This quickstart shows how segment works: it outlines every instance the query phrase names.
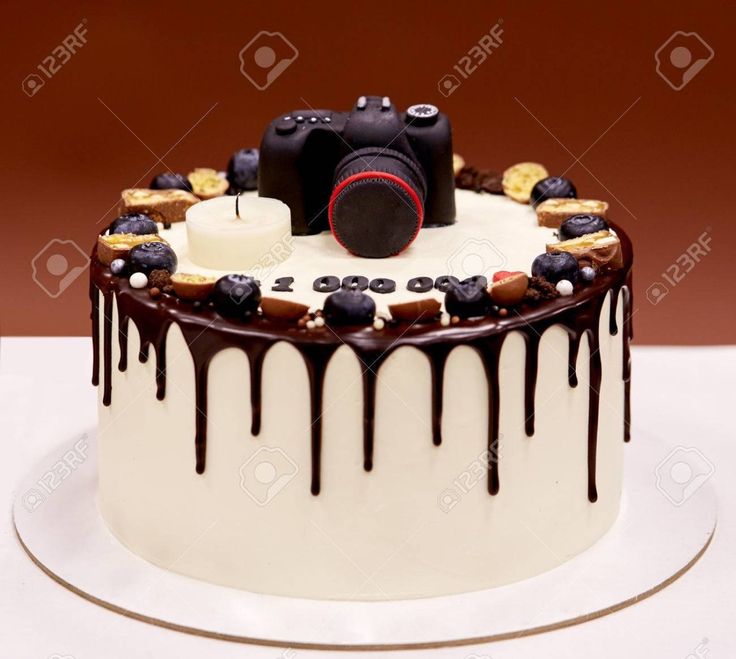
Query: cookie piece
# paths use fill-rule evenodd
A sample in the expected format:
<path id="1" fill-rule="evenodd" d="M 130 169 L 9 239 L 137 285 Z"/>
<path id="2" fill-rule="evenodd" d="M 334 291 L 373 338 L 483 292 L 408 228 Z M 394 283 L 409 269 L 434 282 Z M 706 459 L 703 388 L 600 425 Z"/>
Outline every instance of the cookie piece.
<path id="1" fill-rule="evenodd" d="M 605 230 L 556 243 L 548 244 L 546 248 L 547 253 L 559 253 L 566 252 L 575 257 L 580 267 L 593 267 L 596 271 L 615 270 L 623 268 L 623 259 L 620 241 L 617 236 Z"/>
<path id="2" fill-rule="evenodd" d="M 465 162 L 464 158 L 460 155 L 454 152 L 453 157 L 453 171 L 456 178 L 460 172 L 465 166 Z"/>
<path id="3" fill-rule="evenodd" d="M 109 266 L 114 260 L 119 259 L 125 260 L 132 248 L 143 243 L 158 242 L 166 242 L 157 234 L 142 235 L 138 234 L 111 234 L 98 236 L 97 245 L 97 259 L 104 265 Z"/>
<path id="4" fill-rule="evenodd" d="M 219 174 L 216 170 L 209 168 L 197 168 L 189 173 L 187 177 L 191 184 L 193 193 L 200 199 L 205 200 L 221 196 L 225 194 L 229 186 L 227 179 Z"/>
<path id="5" fill-rule="evenodd" d="M 170 282 L 176 295 L 182 299 L 192 301 L 204 301 L 208 299 L 214 288 L 217 278 L 203 275 L 183 273 L 176 273 L 170 276 Z"/>
<path id="6" fill-rule="evenodd" d="M 600 200 L 580 199 L 553 198 L 540 203 L 536 208 L 538 225 L 553 228 L 559 228 L 564 221 L 577 214 L 594 215 L 607 219 L 608 203 Z"/>
<path id="7" fill-rule="evenodd" d="M 529 203 L 532 190 L 537 182 L 549 176 L 548 172 L 544 166 L 538 163 L 530 162 L 523 162 L 514 165 L 505 170 L 503 174 L 502 183 L 504 193 L 511 198 L 520 203 Z"/>
<path id="8" fill-rule="evenodd" d="M 199 202 L 199 198 L 187 191 L 176 189 L 155 190 L 144 188 L 133 188 L 123 190 L 121 194 L 120 214 L 127 213 L 144 213 L 154 220 L 162 223 L 167 226 L 174 222 L 184 221 L 186 210 L 193 205 Z"/>

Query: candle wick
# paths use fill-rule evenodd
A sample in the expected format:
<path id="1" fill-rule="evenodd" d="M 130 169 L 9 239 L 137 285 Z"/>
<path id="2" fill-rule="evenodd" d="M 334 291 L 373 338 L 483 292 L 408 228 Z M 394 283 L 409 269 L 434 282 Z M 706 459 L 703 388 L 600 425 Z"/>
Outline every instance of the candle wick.
<path id="1" fill-rule="evenodd" d="M 239 198 L 242 193 L 242 191 L 236 195 L 235 206 L 235 213 L 237 218 L 240 219 L 239 206 Z"/>

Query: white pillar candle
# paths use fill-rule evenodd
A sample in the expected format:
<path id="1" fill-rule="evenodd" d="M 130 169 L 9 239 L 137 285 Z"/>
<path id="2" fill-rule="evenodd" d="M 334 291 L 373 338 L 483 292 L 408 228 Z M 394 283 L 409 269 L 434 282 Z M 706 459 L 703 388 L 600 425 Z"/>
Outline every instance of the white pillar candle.
<path id="1" fill-rule="evenodd" d="M 223 196 L 200 202 L 190 207 L 186 212 L 186 222 L 189 257 L 196 265 L 211 269 L 238 272 L 260 267 L 266 262 L 280 262 L 287 258 L 291 250 L 291 226 L 290 211 L 287 205 L 275 199 L 246 194 L 239 197 Z M 236 214 L 236 198 L 238 202 L 239 218 Z"/>

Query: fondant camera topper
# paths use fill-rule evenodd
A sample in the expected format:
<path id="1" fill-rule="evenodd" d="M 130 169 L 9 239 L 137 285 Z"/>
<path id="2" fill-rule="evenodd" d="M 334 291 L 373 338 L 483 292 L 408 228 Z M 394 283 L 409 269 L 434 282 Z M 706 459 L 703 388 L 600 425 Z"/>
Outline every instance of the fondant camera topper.
<path id="1" fill-rule="evenodd" d="M 452 224 L 455 220 L 454 186 L 450 121 L 435 106 L 427 104 L 412 105 L 403 113 L 398 113 L 388 97 L 360 96 L 351 111 L 298 110 L 279 116 L 269 124 L 261 141 L 259 172 L 259 195 L 280 199 L 290 207 L 293 234 L 298 235 L 314 234 L 330 229 L 338 242 L 354 255 L 371 258 L 389 257 L 403 251 L 414 239 L 421 228 Z"/>

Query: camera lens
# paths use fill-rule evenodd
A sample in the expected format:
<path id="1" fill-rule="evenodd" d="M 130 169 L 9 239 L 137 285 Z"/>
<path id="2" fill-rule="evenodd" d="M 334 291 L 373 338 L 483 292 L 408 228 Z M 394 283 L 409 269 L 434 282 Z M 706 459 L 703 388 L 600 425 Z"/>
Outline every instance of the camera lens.
<path id="1" fill-rule="evenodd" d="M 370 147 L 357 150 L 344 158 L 338 164 L 335 171 L 335 182 L 328 209 L 328 214 L 331 230 L 338 242 L 355 255 L 370 258 L 381 258 L 398 254 L 412 242 L 422 226 L 426 193 L 426 183 L 423 173 L 416 163 L 404 154 L 388 149 Z"/>

